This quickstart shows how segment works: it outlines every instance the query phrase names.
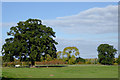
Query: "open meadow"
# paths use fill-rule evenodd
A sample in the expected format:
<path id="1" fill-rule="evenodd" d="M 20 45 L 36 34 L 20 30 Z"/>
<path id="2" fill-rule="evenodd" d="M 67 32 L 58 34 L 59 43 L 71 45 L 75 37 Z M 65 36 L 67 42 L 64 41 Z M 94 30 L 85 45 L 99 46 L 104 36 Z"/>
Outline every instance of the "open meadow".
<path id="1" fill-rule="evenodd" d="M 6 67 L 2 69 L 2 77 L 7 78 L 117 78 L 118 76 L 118 66 L 114 66 L 100 65 L 71 65 L 67 67 L 50 67 L 46 68 L 48 67 L 44 68 L 12 68 Z"/>

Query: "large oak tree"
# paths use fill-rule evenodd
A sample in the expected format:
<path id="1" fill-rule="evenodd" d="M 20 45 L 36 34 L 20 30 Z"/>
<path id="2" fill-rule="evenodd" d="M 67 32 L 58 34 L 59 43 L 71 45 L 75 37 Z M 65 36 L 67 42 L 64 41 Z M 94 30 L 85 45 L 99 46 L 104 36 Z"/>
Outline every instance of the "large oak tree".
<path id="1" fill-rule="evenodd" d="M 40 61 L 41 57 L 42 56 L 46 56 L 48 53 L 52 58 L 56 58 L 57 57 L 56 52 L 57 51 L 55 45 L 58 44 L 53 38 L 53 37 L 57 37 L 55 35 L 55 33 L 52 28 L 48 27 L 45 26 L 47 25 L 43 25 L 41 21 L 42 20 L 36 19 L 29 19 L 25 21 L 19 21 L 21 22 L 17 23 L 17 26 L 15 26 L 11 27 L 9 32 L 6 33 L 11 37 L 5 40 L 5 44 L 2 46 L 2 50 L 3 60 L 8 62 L 9 61 L 14 61 L 14 58 L 19 58 L 21 62 L 22 61 L 30 60 L 32 65 L 34 65 L 35 61 Z"/>

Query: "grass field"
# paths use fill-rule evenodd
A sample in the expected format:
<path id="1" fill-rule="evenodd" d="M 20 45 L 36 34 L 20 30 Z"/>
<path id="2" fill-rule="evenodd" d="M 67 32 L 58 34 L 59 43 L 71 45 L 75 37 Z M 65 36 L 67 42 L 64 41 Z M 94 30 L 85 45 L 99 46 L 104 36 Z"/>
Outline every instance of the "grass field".
<path id="1" fill-rule="evenodd" d="M 78 65 L 76 66 L 72 65 L 74 66 L 63 67 L 53 68 L 47 67 L 49 68 L 3 68 L 2 71 L 2 77 L 9 78 L 117 78 L 118 76 L 118 66 L 112 66 L 96 65 Z"/>

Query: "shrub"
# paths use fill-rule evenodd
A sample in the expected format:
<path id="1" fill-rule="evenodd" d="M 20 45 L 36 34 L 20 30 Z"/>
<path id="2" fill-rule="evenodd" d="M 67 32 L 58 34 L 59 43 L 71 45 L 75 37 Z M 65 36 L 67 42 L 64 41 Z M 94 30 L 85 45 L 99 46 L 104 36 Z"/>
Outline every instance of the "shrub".
<path id="1" fill-rule="evenodd" d="M 2 67 L 7 67 L 7 63 L 5 61 L 3 64 L 2 62 Z"/>
<path id="2" fill-rule="evenodd" d="M 2 65 L 4 67 L 14 67 L 16 65 L 26 66 L 32 63 L 30 62 L 3 62 Z"/>
<path id="3" fill-rule="evenodd" d="M 86 63 L 85 61 L 86 64 L 91 64 L 91 59 L 86 59 Z"/>
<path id="4" fill-rule="evenodd" d="M 97 64 L 102 64 L 98 62 L 97 62 Z"/>
<path id="5" fill-rule="evenodd" d="M 5 62 L 1 65 L 4 67 L 14 67 L 15 65 L 15 63 L 13 62 Z"/>
<path id="6" fill-rule="evenodd" d="M 19 62 L 14 62 L 16 66 L 17 65 L 22 65 L 22 62 L 17 61 Z"/>
<path id="7" fill-rule="evenodd" d="M 85 59 L 84 59 L 80 57 L 78 59 L 77 57 L 75 63 L 82 62 L 80 63 L 85 63 Z"/>
<path id="8" fill-rule="evenodd" d="M 89 61 L 84 62 L 87 64 L 91 64 L 91 62 Z"/>
<path id="9" fill-rule="evenodd" d="M 96 57 L 94 63 L 95 64 L 97 64 L 98 61 Z"/>
<path id="10" fill-rule="evenodd" d="M 89 64 L 97 64 L 98 63 L 98 59 L 96 58 L 92 58 L 94 59 L 86 59 L 86 62 L 84 63 Z"/>
<path id="11" fill-rule="evenodd" d="M 49 61 L 37 62 L 35 62 L 35 65 L 53 65 L 54 64 L 55 65 L 60 64 L 64 64 L 65 62 L 61 60 L 55 59 L 56 60 Z"/>
<path id="12" fill-rule="evenodd" d="M 22 66 L 30 66 L 28 65 L 32 63 L 30 62 L 22 62 Z"/>
<path id="13" fill-rule="evenodd" d="M 118 65 L 118 63 L 114 63 L 114 65 Z"/>
<path id="14" fill-rule="evenodd" d="M 76 64 L 85 64 L 83 62 L 79 62 Z"/>

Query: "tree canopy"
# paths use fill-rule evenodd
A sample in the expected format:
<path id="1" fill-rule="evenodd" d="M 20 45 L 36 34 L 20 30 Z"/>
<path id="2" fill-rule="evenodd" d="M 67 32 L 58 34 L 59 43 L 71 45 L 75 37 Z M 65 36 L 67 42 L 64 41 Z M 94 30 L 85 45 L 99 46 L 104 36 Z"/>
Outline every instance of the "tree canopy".
<path id="1" fill-rule="evenodd" d="M 21 22 L 17 23 L 17 26 L 15 26 L 11 27 L 9 32 L 7 32 L 7 36 L 8 35 L 11 37 L 6 39 L 5 38 L 5 43 L 2 47 L 2 53 L 4 62 L 5 61 L 13 61 L 15 57 L 20 59 L 20 61 L 24 61 L 29 58 L 30 62 L 31 60 L 32 65 L 34 65 L 34 61 L 40 61 L 42 54 L 43 56 L 47 56 L 47 54 L 49 54 L 51 58 L 55 58 L 57 57 L 56 52 L 57 51 L 55 45 L 58 44 L 53 38 L 53 37 L 57 37 L 55 35 L 55 33 L 52 28 L 48 27 L 45 26 L 47 25 L 43 25 L 41 21 L 42 20 L 36 19 L 29 19 L 25 21 L 19 21 Z"/>
<path id="2" fill-rule="evenodd" d="M 106 44 L 102 44 L 100 45 L 99 45 L 97 49 L 98 53 L 99 64 L 100 63 L 105 65 L 109 65 L 113 64 L 115 55 L 117 51 L 112 45 Z"/>
<path id="3" fill-rule="evenodd" d="M 120 65 L 120 53 L 119 55 L 116 62 Z"/>
<path id="4" fill-rule="evenodd" d="M 71 65 L 72 64 L 75 62 L 76 58 L 75 56 L 78 56 L 80 54 L 78 49 L 75 47 L 67 47 L 65 48 L 64 48 L 63 52 L 63 56 L 64 60 L 68 61 Z M 65 56 L 67 57 L 64 57 Z"/>

